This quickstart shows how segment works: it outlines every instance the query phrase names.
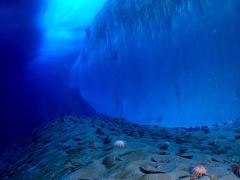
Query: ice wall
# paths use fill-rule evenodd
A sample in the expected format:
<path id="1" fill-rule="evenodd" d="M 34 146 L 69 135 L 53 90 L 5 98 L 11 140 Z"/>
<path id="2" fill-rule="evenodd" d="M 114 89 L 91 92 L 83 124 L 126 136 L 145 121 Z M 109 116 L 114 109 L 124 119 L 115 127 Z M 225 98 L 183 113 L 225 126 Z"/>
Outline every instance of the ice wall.
<path id="1" fill-rule="evenodd" d="M 185 126 L 205 124 L 212 124 L 217 122 L 232 121 L 240 116 L 240 0 L 203 0 L 199 1 L 193 0 L 109 0 L 95 19 L 94 23 L 86 31 L 86 40 L 84 49 L 74 68 L 78 70 L 78 82 L 82 96 L 99 112 L 114 116 L 122 117 L 141 123 L 158 123 L 168 126 Z"/>

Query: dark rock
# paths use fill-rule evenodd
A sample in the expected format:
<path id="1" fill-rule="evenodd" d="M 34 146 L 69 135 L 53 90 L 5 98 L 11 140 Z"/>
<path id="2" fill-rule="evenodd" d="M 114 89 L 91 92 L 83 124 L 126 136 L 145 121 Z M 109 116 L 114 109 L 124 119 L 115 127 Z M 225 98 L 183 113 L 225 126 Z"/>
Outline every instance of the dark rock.
<path id="1" fill-rule="evenodd" d="M 182 154 L 177 154 L 178 156 L 188 159 L 192 159 L 193 157 L 193 155 L 186 153 Z"/>
<path id="2" fill-rule="evenodd" d="M 226 146 L 223 148 L 227 149 L 231 149 L 233 147 L 229 146 Z"/>
<path id="3" fill-rule="evenodd" d="M 194 127 L 193 129 L 194 131 L 198 131 L 202 129 L 199 127 Z"/>
<path id="4" fill-rule="evenodd" d="M 229 124 L 226 122 L 221 123 L 224 125 L 225 125 Z"/>
<path id="5" fill-rule="evenodd" d="M 104 137 L 104 141 L 103 144 L 110 144 L 111 142 L 111 137 L 110 139 L 108 135 L 105 139 Z"/>
<path id="6" fill-rule="evenodd" d="M 165 135 L 165 137 L 163 138 L 168 139 L 172 138 L 172 136 L 170 135 Z"/>
<path id="7" fill-rule="evenodd" d="M 224 149 L 216 148 L 212 148 L 209 150 L 211 150 L 213 154 L 222 155 L 222 154 L 226 154 L 226 150 Z"/>
<path id="8" fill-rule="evenodd" d="M 108 156 L 103 159 L 102 164 L 103 164 L 107 167 L 109 168 L 114 166 L 116 161 L 116 157 L 113 155 L 109 156 Z"/>
<path id="9" fill-rule="evenodd" d="M 180 150 L 179 148 L 179 153 L 182 154 L 187 153 L 188 150 L 185 148 L 181 148 Z"/>
<path id="10" fill-rule="evenodd" d="M 158 137 L 152 136 L 152 138 L 153 140 L 158 140 L 160 138 Z M 156 142 L 158 141 L 154 141 Z"/>
<path id="11" fill-rule="evenodd" d="M 202 126 L 201 129 L 204 133 L 204 134 L 208 134 L 210 131 L 210 129 L 206 126 Z"/>
<path id="12" fill-rule="evenodd" d="M 115 148 L 113 147 L 115 146 L 112 146 L 102 149 L 102 151 L 109 151 Z"/>
<path id="13" fill-rule="evenodd" d="M 167 150 L 169 146 L 169 144 L 167 143 L 163 143 L 165 144 L 160 144 L 159 147 L 161 150 Z"/>
<path id="14" fill-rule="evenodd" d="M 236 135 L 235 138 L 236 139 L 240 139 L 240 135 Z"/>
<path id="15" fill-rule="evenodd" d="M 221 159 L 217 158 L 212 158 L 211 160 L 215 162 L 219 162 L 223 163 L 225 162 Z"/>
<path id="16" fill-rule="evenodd" d="M 203 138 L 198 137 L 194 139 L 196 139 L 196 140 L 201 142 L 207 139 L 203 137 Z"/>
<path id="17" fill-rule="evenodd" d="M 99 127 L 95 132 L 95 133 L 100 135 L 104 135 L 104 133 Z"/>
<path id="18" fill-rule="evenodd" d="M 189 134 L 187 135 L 185 135 L 184 138 L 189 138 L 193 135 Z"/>
<path id="19" fill-rule="evenodd" d="M 211 125 L 214 127 L 218 127 L 220 126 L 216 123 L 216 124 Z"/>
<path id="20" fill-rule="evenodd" d="M 218 145 L 217 145 L 215 141 L 208 143 L 209 146 L 218 147 L 220 146 Z"/>
<path id="21" fill-rule="evenodd" d="M 168 173 L 172 171 L 176 168 L 174 165 L 170 164 L 166 164 L 159 166 L 148 165 L 140 166 L 139 168 L 143 173 L 148 174 L 153 174 L 164 173 Z"/>
<path id="22" fill-rule="evenodd" d="M 79 137 L 73 137 L 71 138 L 75 141 L 81 141 L 83 139 Z"/>
<path id="23" fill-rule="evenodd" d="M 43 169 L 47 164 L 48 163 L 42 162 L 38 165 L 39 170 L 40 169 Z"/>
<path id="24" fill-rule="evenodd" d="M 96 142 L 95 141 L 91 141 L 88 143 L 88 147 L 92 149 L 96 147 Z"/>
<path id="25" fill-rule="evenodd" d="M 234 129 L 233 132 L 238 133 L 240 133 L 240 129 Z"/>
<path id="26" fill-rule="evenodd" d="M 238 177 L 240 178 L 240 166 L 236 164 L 232 164 L 234 165 L 231 165 L 231 169 L 234 174 Z"/>
<path id="27" fill-rule="evenodd" d="M 30 159 L 29 160 L 28 158 L 27 163 L 30 164 L 35 160 L 32 158 Z"/>
<path id="28" fill-rule="evenodd" d="M 183 144 L 188 142 L 186 139 L 177 137 L 175 140 L 175 143 L 178 144 Z"/>
<path id="29" fill-rule="evenodd" d="M 70 148 L 65 151 L 69 154 L 79 153 L 82 149 L 81 147 L 80 147 L 72 147 L 74 148 Z"/>
<path id="30" fill-rule="evenodd" d="M 51 141 L 48 139 L 44 141 L 43 142 L 44 146 L 45 145 L 49 143 Z"/>
<path id="31" fill-rule="evenodd" d="M 112 128 L 110 128 L 110 131 L 116 131 L 116 129 Z"/>
<path id="32" fill-rule="evenodd" d="M 169 155 L 170 153 L 163 151 L 159 152 L 160 155 Z"/>
<path id="33" fill-rule="evenodd" d="M 73 166 L 79 167 L 83 165 L 81 161 L 82 160 L 76 159 L 71 159 L 70 162 Z"/>

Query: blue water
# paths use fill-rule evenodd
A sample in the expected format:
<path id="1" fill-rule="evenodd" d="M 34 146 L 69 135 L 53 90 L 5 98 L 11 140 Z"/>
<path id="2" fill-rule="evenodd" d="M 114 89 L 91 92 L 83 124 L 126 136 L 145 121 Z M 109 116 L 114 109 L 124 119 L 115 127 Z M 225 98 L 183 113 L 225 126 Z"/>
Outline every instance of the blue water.
<path id="1" fill-rule="evenodd" d="M 99 113 L 122 118 L 142 124 L 158 124 L 164 126 L 186 126 L 211 125 L 220 122 L 230 122 L 240 117 L 240 0 L 221 0 L 203 1 L 185 0 L 168 2 L 163 0 L 135 1 L 126 0 L 92 1 L 67 1 L 61 0 L 47 1 L 0 1 L 0 50 L 1 58 L 0 63 L 1 97 L 0 124 L 0 147 L 2 151 L 16 140 L 31 132 L 35 128 L 49 120 L 62 115 L 87 115 L 91 116 Z"/>

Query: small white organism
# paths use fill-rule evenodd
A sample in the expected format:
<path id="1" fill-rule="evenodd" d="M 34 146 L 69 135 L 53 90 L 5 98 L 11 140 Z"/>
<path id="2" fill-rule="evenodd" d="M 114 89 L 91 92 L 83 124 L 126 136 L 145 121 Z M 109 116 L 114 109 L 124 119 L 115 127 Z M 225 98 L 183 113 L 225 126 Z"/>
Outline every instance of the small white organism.
<path id="1" fill-rule="evenodd" d="M 118 148 L 124 148 L 125 146 L 125 141 L 121 140 L 117 140 L 116 142 L 115 140 L 114 146 Z"/>

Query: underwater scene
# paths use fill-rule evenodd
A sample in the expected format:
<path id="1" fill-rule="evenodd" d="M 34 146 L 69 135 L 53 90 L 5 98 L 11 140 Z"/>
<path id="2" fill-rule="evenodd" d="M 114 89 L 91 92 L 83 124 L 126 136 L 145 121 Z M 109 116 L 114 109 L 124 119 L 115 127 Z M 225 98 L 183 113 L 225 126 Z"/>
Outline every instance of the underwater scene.
<path id="1" fill-rule="evenodd" d="M 34 0 L 0 0 L 0 7 L 0 180 L 240 180 L 240 0 Z"/>

